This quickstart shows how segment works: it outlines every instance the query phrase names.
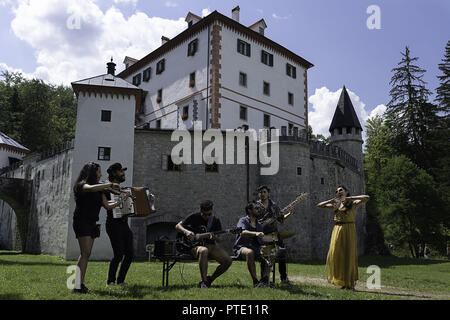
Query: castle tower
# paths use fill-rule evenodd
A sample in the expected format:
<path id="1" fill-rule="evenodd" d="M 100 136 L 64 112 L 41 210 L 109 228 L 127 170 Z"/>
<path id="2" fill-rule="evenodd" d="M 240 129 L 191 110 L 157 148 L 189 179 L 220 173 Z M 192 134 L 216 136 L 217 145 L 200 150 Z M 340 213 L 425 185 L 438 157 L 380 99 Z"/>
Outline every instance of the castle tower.
<path id="1" fill-rule="evenodd" d="M 126 180 L 122 185 L 127 186 L 132 186 L 134 147 L 134 133 L 135 117 L 141 106 L 142 90 L 115 75 L 115 64 L 112 60 L 107 63 L 107 73 L 95 77 L 73 82 L 72 87 L 78 98 L 74 152 L 72 170 L 72 187 L 82 167 L 89 162 L 95 162 L 101 165 L 102 173 L 101 181 L 107 180 L 108 176 L 106 170 L 112 163 L 119 162 L 128 169 L 126 175 Z M 113 254 L 104 227 L 106 219 L 106 212 L 101 208 L 99 223 L 103 224 L 101 235 L 96 244 L 91 255 L 92 259 L 109 259 Z M 66 259 L 75 259 L 79 254 L 79 250 L 72 226 L 75 203 L 71 192 Z"/>
<path id="2" fill-rule="evenodd" d="M 345 86 L 344 86 L 342 90 L 329 130 L 331 134 L 331 138 L 330 141 L 332 145 L 340 147 L 356 159 L 359 172 L 363 172 L 362 167 L 363 162 L 362 151 L 362 146 L 363 142 L 362 137 L 362 127 L 359 121 Z"/>

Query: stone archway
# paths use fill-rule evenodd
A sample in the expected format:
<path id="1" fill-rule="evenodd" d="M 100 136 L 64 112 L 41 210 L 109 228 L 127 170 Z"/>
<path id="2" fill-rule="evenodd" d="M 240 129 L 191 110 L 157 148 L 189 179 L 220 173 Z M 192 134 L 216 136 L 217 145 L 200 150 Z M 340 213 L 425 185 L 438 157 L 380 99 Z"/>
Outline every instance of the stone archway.
<path id="1" fill-rule="evenodd" d="M 32 181 L 23 179 L 0 177 L 0 199 L 6 202 L 15 212 L 22 246 L 22 252 L 27 252 L 27 247 L 28 231 L 30 216 L 32 192 Z"/>

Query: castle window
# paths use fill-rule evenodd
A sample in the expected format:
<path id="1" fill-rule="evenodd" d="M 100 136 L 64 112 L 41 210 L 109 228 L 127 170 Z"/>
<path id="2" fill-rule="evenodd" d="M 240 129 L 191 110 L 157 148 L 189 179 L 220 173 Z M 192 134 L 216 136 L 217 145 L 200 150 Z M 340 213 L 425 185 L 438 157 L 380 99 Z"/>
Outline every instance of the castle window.
<path id="1" fill-rule="evenodd" d="M 111 148 L 109 147 L 98 147 L 98 160 L 108 161 L 110 160 L 111 152 Z"/>
<path id="2" fill-rule="evenodd" d="M 294 127 L 293 130 L 293 135 L 296 137 L 298 137 L 298 127 Z"/>
<path id="3" fill-rule="evenodd" d="M 242 40 L 238 39 L 237 40 L 237 52 L 238 52 L 246 56 L 250 57 L 251 53 L 250 55 L 251 48 L 250 50 L 250 44 Z"/>
<path id="4" fill-rule="evenodd" d="M 349 134 L 353 133 L 352 132 L 352 128 L 351 127 L 347 127 L 346 129 L 346 133 Z"/>
<path id="5" fill-rule="evenodd" d="M 359 133 L 359 128 L 355 128 L 355 134 L 358 135 Z"/>
<path id="6" fill-rule="evenodd" d="M 188 23 L 188 28 L 192 27 L 193 24 L 193 20 L 190 20 Z"/>
<path id="7" fill-rule="evenodd" d="M 183 107 L 182 120 L 184 121 L 188 119 L 189 115 L 189 106 L 185 106 Z"/>
<path id="8" fill-rule="evenodd" d="M 285 126 L 281 126 L 281 136 L 286 136 L 287 131 L 287 127 Z"/>
<path id="9" fill-rule="evenodd" d="M 151 67 L 148 68 L 143 71 L 143 81 L 148 82 L 150 80 L 151 76 Z"/>
<path id="10" fill-rule="evenodd" d="M 192 41 L 188 44 L 188 51 L 187 55 L 190 56 L 194 56 L 197 51 L 198 47 L 198 39 L 196 39 Z"/>
<path id="11" fill-rule="evenodd" d="M 263 50 L 261 50 L 261 62 L 269 66 L 273 66 L 273 55 Z"/>
<path id="12" fill-rule="evenodd" d="M 324 185 L 324 178 L 321 178 L 321 184 Z"/>
<path id="13" fill-rule="evenodd" d="M 286 74 L 291 77 L 295 79 L 296 77 L 296 67 L 295 67 L 288 63 L 286 63 Z"/>
<path id="14" fill-rule="evenodd" d="M 247 75 L 246 73 L 240 72 L 239 75 L 239 85 L 246 87 L 247 87 Z"/>
<path id="15" fill-rule="evenodd" d="M 156 74 L 161 74 L 165 69 L 165 59 L 160 60 L 157 64 L 156 69 Z"/>
<path id="16" fill-rule="evenodd" d="M 240 119 L 243 120 L 247 120 L 247 107 L 241 106 L 240 107 Z"/>
<path id="17" fill-rule="evenodd" d="M 266 95 L 270 96 L 270 83 L 263 81 L 263 93 Z"/>
<path id="18" fill-rule="evenodd" d="M 157 129 L 161 129 L 161 119 L 157 119 L 159 120 L 156 120 L 156 127 Z"/>
<path id="19" fill-rule="evenodd" d="M 101 121 L 104 122 L 111 122 L 111 111 L 109 110 L 101 110 Z"/>
<path id="20" fill-rule="evenodd" d="M 270 127 L 270 115 L 264 114 L 263 123 L 264 127 Z"/>
<path id="21" fill-rule="evenodd" d="M 195 72 L 193 72 L 190 74 L 189 87 L 194 87 L 195 85 Z"/>
<path id="22" fill-rule="evenodd" d="M 342 128 L 338 128 L 338 134 L 341 135 L 342 135 Z"/>
<path id="23" fill-rule="evenodd" d="M 264 35 L 264 28 L 260 27 L 259 28 L 259 33 L 262 35 Z"/>
<path id="24" fill-rule="evenodd" d="M 218 164 L 214 162 L 213 164 L 205 164 L 205 172 L 218 172 Z"/>
<path id="25" fill-rule="evenodd" d="M 159 89 L 157 93 L 157 100 L 156 98 L 157 103 L 160 103 L 162 100 L 162 89 Z"/>
<path id="26" fill-rule="evenodd" d="M 288 104 L 290 105 L 294 105 L 294 97 L 293 93 L 289 92 L 288 93 Z"/>
<path id="27" fill-rule="evenodd" d="M 140 73 L 136 75 L 135 75 L 132 80 L 133 85 L 137 86 L 140 85 L 141 81 L 141 73 Z"/>
<path id="28" fill-rule="evenodd" d="M 293 126 L 294 128 L 293 124 L 289 123 L 288 126 L 288 135 L 291 136 L 293 135 Z"/>
<path id="29" fill-rule="evenodd" d="M 302 173 L 302 168 L 301 167 L 297 167 L 297 175 L 301 175 Z"/>

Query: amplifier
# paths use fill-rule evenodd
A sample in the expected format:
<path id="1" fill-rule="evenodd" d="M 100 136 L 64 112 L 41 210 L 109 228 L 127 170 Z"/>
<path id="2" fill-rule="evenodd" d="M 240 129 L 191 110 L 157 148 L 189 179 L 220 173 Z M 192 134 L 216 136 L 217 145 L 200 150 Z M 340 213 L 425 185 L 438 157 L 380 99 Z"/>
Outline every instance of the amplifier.
<path id="1" fill-rule="evenodd" d="M 155 241 L 154 252 L 154 256 L 157 257 L 175 256 L 176 254 L 176 241 L 174 240 L 157 240 Z"/>

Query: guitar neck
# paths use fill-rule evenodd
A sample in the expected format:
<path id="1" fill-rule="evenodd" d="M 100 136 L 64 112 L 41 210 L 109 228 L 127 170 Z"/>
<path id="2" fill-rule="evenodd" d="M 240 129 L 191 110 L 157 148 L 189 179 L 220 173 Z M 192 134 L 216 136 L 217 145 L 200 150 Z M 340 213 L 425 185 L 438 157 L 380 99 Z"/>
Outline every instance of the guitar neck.
<path id="1" fill-rule="evenodd" d="M 231 232 L 228 230 L 224 230 L 220 231 L 210 232 L 206 233 L 196 234 L 196 239 L 198 240 L 208 238 L 212 235 L 217 235 L 226 233 Z"/>

